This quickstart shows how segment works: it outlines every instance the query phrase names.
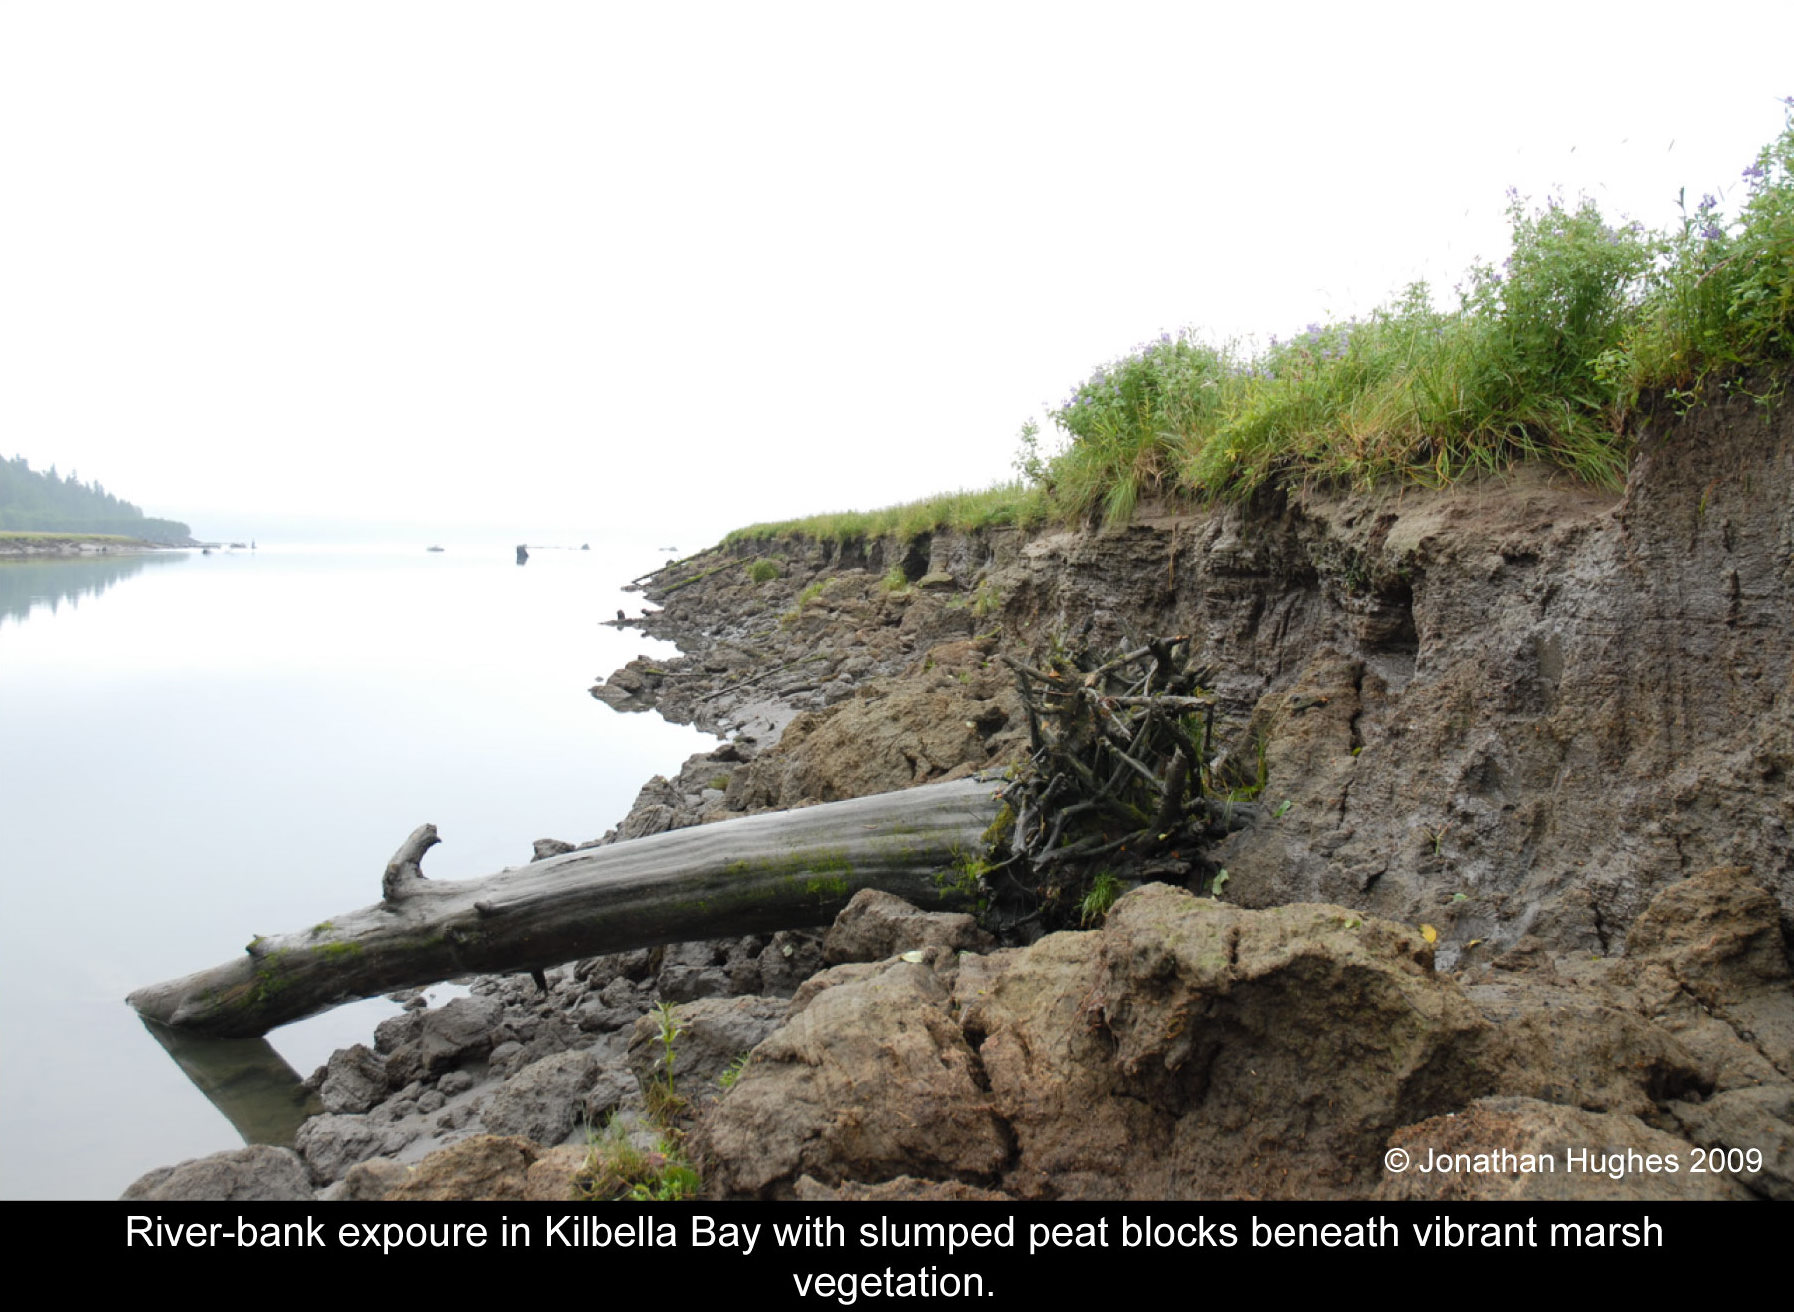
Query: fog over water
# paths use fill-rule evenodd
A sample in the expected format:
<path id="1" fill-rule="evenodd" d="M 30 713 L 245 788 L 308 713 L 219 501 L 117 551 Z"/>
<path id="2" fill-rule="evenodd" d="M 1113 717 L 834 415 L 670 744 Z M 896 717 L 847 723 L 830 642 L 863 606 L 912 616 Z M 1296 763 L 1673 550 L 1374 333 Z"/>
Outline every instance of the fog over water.
<path id="1" fill-rule="evenodd" d="M 652 551 L 533 550 L 528 566 L 515 566 L 511 543 L 445 543 L 441 554 L 410 547 L 281 547 L 123 559 L 0 564 L 0 881 L 9 903 L 0 930 L 0 1186 L 7 1198 L 113 1198 L 143 1170 L 243 1142 L 123 1004 L 130 989 L 226 961 L 257 934 L 292 931 L 377 900 L 383 865 L 416 824 L 435 822 L 444 839 L 424 863 L 432 878 L 474 877 L 527 861 L 535 838 L 595 839 L 623 816 L 641 784 L 713 741 L 650 715 L 621 716 L 588 696 L 587 687 L 634 655 L 670 649 L 596 622 L 641 602 L 619 586 L 663 560 Z M 274 1048 L 303 1076 L 339 1046 L 366 1041 L 392 1002 L 350 1005 L 272 1034 Z"/>

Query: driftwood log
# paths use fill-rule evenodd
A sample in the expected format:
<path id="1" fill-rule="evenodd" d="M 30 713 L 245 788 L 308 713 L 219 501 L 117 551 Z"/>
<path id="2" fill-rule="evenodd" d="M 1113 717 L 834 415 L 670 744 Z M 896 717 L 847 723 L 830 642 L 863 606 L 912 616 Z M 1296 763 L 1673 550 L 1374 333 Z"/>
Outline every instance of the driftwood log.
<path id="1" fill-rule="evenodd" d="M 420 860 L 438 840 L 434 825 L 423 825 L 405 841 L 386 868 L 380 902 L 285 936 L 256 938 L 241 957 L 203 972 L 139 989 L 127 1000 L 145 1019 L 191 1033 L 223 1037 L 253 1036 L 350 1000 L 475 972 L 537 970 L 576 958 L 667 943 L 757 933 L 829 922 L 861 888 L 881 888 L 924 908 L 961 907 L 975 894 L 976 877 L 966 878 L 999 811 L 1001 783 L 967 779 L 899 792 L 696 827 L 572 853 L 479 879 L 434 882 L 422 875 Z"/>

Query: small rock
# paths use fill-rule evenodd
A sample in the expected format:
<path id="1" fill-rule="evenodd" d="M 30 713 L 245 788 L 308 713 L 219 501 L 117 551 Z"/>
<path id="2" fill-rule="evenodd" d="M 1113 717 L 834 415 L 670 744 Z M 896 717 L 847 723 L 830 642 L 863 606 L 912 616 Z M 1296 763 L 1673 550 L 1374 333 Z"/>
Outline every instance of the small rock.
<path id="1" fill-rule="evenodd" d="M 366 1113 L 385 1097 L 388 1089 L 386 1063 L 382 1057 L 361 1043 L 332 1053 L 320 1091 L 325 1110 L 335 1113 Z"/>
<path id="2" fill-rule="evenodd" d="M 329 1184 L 339 1179 L 355 1164 L 397 1149 L 406 1140 L 363 1116 L 328 1114 L 310 1118 L 300 1128 L 296 1137 L 296 1147 L 316 1184 Z"/>
<path id="3" fill-rule="evenodd" d="M 978 927 L 974 917 L 965 913 L 926 913 L 890 893 L 863 888 L 839 914 L 824 939 L 823 952 L 829 965 L 855 961 L 881 961 L 910 950 L 938 946 L 954 952 L 988 952 L 996 946 L 995 939 Z"/>
<path id="4" fill-rule="evenodd" d="M 562 1052 L 536 1061 L 506 1081 L 487 1103 L 480 1120 L 494 1134 L 518 1136 L 545 1145 L 557 1145 L 567 1138 L 579 1118 L 582 1099 L 598 1073 L 598 1062 L 588 1051 Z"/>

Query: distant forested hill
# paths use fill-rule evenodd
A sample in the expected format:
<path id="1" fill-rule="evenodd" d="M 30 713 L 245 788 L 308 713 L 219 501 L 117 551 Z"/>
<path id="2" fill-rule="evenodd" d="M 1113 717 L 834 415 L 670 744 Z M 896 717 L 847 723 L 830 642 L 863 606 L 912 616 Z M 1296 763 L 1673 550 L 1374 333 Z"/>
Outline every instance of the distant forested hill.
<path id="1" fill-rule="evenodd" d="M 137 506 L 111 495 L 98 482 L 82 483 L 72 474 L 65 479 L 52 466 L 48 472 L 32 471 L 24 456 L 0 460 L 0 530 L 110 534 L 118 534 L 166 544 L 181 544 L 192 539 L 188 525 L 172 520 L 147 518 Z"/>

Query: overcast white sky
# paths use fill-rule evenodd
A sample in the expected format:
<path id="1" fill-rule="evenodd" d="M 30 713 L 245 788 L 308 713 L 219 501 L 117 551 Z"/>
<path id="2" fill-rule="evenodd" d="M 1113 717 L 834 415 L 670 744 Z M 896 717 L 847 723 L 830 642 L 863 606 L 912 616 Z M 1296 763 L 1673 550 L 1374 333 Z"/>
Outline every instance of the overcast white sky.
<path id="1" fill-rule="evenodd" d="M 648 535 L 688 549 L 748 521 L 888 503 L 1007 477 L 1017 429 L 1094 368 L 1163 329 L 1258 337 L 1369 309 L 1418 276 L 1448 289 L 1471 259 L 1505 254 L 1504 190 L 1590 192 L 1613 214 L 1669 222 L 1678 189 L 1724 191 L 1780 127 L 1794 78 L 1794 4 L 1684 5 L 732 4 L 0 0 L 0 453 L 75 472 L 204 534 L 280 536 L 290 515 L 483 525 L 534 541 Z"/>

